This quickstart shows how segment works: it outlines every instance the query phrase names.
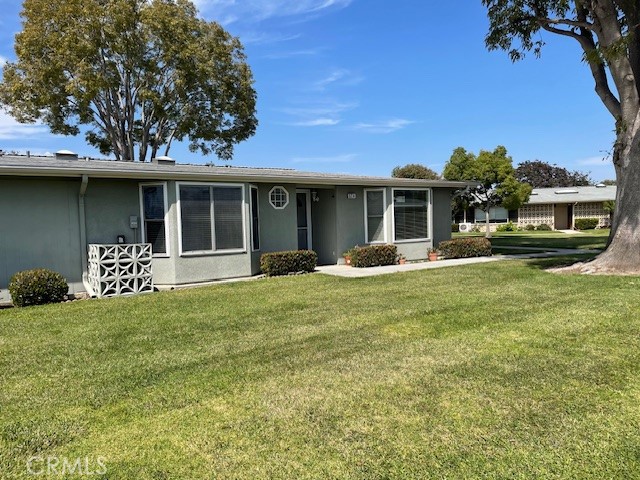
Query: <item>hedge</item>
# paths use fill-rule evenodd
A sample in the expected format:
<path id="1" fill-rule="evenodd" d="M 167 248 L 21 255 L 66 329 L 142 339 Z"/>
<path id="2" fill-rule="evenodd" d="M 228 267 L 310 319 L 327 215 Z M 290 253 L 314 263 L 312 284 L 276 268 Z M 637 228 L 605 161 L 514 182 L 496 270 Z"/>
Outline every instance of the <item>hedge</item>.
<path id="1" fill-rule="evenodd" d="M 483 256 L 491 256 L 491 243 L 487 238 L 473 237 L 466 238 L 461 238 L 439 242 L 438 249 L 445 258 L 465 258 Z"/>
<path id="2" fill-rule="evenodd" d="M 12 303 L 17 307 L 21 307 L 33 305 L 41 305 L 51 303 L 57 303 L 64 300 L 64 296 L 68 293 L 69 287 L 64 277 L 60 273 L 45 269 L 34 269 L 17 272 L 11 278 L 9 284 L 9 291 L 12 299 Z"/>
<path id="3" fill-rule="evenodd" d="M 575 230 L 588 230 L 595 229 L 599 224 L 599 218 L 579 218 L 575 220 Z"/>
<path id="4" fill-rule="evenodd" d="M 386 244 L 382 245 L 374 245 L 362 247 L 356 247 L 350 251 L 351 259 L 351 266 L 360 268 L 387 265 L 392 265 L 396 263 L 397 257 L 397 248 L 395 245 Z"/>
<path id="5" fill-rule="evenodd" d="M 460 230 L 460 224 L 455 223 L 453 224 L 452 225 L 452 230 L 451 228 L 452 233 L 458 233 Z"/>
<path id="6" fill-rule="evenodd" d="M 295 251 L 287 251 L 267 253 L 261 255 L 260 262 L 261 270 L 265 275 L 270 276 L 286 275 L 292 273 L 309 272 L 313 272 L 317 265 L 318 258 L 316 252 L 309 250 L 299 250 Z"/>

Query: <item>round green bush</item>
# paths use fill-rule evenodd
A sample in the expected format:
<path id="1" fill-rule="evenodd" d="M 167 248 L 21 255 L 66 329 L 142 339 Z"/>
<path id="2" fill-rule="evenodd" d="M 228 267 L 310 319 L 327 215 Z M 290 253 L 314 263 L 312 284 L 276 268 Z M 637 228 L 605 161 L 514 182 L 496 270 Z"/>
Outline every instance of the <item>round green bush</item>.
<path id="1" fill-rule="evenodd" d="M 63 300 L 69 289 L 66 279 L 60 273 L 45 269 L 33 269 L 15 273 L 10 279 L 9 290 L 13 304 L 17 307 L 21 307 L 33 305 L 41 305 L 51 303 L 57 303 Z"/>
<path id="2" fill-rule="evenodd" d="M 550 231 L 553 229 L 548 224 L 541 224 L 536 227 L 537 232 L 538 231 Z"/>

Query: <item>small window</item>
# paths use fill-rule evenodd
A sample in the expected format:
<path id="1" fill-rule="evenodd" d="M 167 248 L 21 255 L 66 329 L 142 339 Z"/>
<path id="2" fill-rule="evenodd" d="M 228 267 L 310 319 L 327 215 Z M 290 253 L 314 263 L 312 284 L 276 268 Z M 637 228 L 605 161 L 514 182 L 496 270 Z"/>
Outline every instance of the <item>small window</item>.
<path id="1" fill-rule="evenodd" d="M 385 226 L 385 191 L 382 189 L 372 189 L 370 190 L 365 190 L 365 205 L 366 227 L 366 243 L 382 243 L 386 241 Z"/>
<path id="2" fill-rule="evenodd" d="M 271 189 L 269 195 L 269 201 L 273 208 L 278 209 L 284 209 L 288 205 L 289 201 L 289 193 L 285 188 L 280 186 L 276 186 Z"/>
<path id="3" fill-rule="evenodd" d="M 152 245 L 152 250 L 153 254 L 167 254 L 167 241 L 165 213 L 166 215 L 165 188 L 163 184 L 158 184 L 154 185 L 141 185 L 142 208 L 143 228 L 143 241 Z"/>
<path id="4" fill-rule="evenodd" d="M 256 251 L 260 250 L 259 218 L 258 195 L 258 189 L 255 187 L 251 187 L 250 193 L 251 193 L 250 199 L 251 219 L 252 246 L 252 250 Z"/>

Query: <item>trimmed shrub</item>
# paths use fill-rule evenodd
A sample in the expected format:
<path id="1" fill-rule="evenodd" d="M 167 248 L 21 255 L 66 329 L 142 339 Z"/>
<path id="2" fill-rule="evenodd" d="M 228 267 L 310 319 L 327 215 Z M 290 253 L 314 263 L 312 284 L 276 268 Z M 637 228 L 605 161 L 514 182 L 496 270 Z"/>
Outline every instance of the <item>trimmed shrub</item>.
<path id="1" fill-rule="evenodd" d="M 491 256 L 491 243 L 487 238 L 481 237 L 471 237 L 467 238 L 460 238 L 439 242 L 438 249 L 445 258 L 465 258 L 483 256 Z"/>
<path id="2" fill-rule="evenodd" d="M 452 233 L 456 233 L 460 232 L 460 225 L 458 224 L 452 224 L 452 228 L 451 229 Z"/>
<path id="3" fill-rule="evenodd" d="M 373 245 L 362 247 L 357 247 L 351 250 L 351 262 L 353 267 L 360 267 L 358 268 L 387 265 L 392 265 L 396 263 L 397 255 L 397 247 L 394 245 L 386 244 L 384 245 Z"/>
<path id="4" fill-rule="evenodd" d="M 575 220 L 575 230 L 588 230 L 595 229 L 599 224 L 599 218 L 579 218 Z"/>
<path id="5" fill-rule="evenodd" d="M 524 229 L 527 231 L 535 231 L 536 227 L 535 226 L 531 224 L 527 224 Z"/>
<path id="6" fill-rule="evenodd" d="M 68 293 L 69 287 L 65 278 L 60 273 L 45 269 L 33 269 L 15 273 L 10 279 L 9 290 L 13 304 L 17 307 L 21 307 L 33 305 L 41 305 L 51 303 L 58 303 L 64 300 L 64 296 Z"/>
<path id="7" fill-rule="evenodd" d="M 536 227 L 537 232 L 538 231 L 552 231 L 552 227 L 547 224 L 541 224 Z"/>
<path id="8" fill-rule="evenodd" d="M 514 232 L 518 231 L 518 227 L 513 222 L 509 221 L 508 223 L 499 225 L 496 230 L 498 232 Z"/>
<path id="9" fill-rule="evenodd" d="M 261 255 L 260 262 L 262 272 L 268 276 L 287 275 L 291 273 L 308 272 L 313 272 L 317 264 L 317 253 L 311 250 L 299 250 L 295 251 L 289 251 L 266 253 Z"/>

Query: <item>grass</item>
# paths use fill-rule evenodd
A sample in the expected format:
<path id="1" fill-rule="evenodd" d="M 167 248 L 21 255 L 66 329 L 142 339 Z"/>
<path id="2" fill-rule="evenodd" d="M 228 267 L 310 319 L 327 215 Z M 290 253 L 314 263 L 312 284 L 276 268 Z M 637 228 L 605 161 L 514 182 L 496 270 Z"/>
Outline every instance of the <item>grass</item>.
<path id="1" fill-rule="evenodd" d="M 492 245 L 498 247 L 502 246 L 525 247 L 572 249 L 604 249 L 609 235 L 610 230 L 606 229 L 599 229 L 597 230 L 590 230 L 575 234 L 568 234 L 556 231 L 548 231 L 498 232 L 492 233 Z M 457 233 L 453 237 L 484 236 L 484 233 L 463 234 Z"/>
<path id="2" fill-rule="evenodd" d="M 640 277 L 558 276 L 543 269 L 564 259 L 501 262 L 356 279 L 341 279 L 318 274 L 280 278 L 123 298 L 0 311 L 0 478 L 30 478 L 24 464 L 32 455 L 105 459 L 108 479 L 221 478 L 640 478 Z"/>

